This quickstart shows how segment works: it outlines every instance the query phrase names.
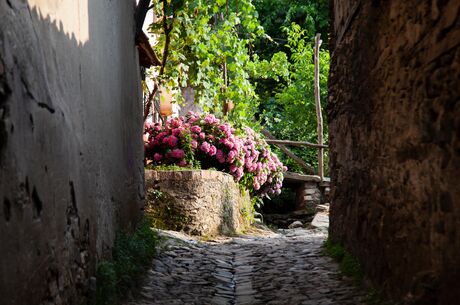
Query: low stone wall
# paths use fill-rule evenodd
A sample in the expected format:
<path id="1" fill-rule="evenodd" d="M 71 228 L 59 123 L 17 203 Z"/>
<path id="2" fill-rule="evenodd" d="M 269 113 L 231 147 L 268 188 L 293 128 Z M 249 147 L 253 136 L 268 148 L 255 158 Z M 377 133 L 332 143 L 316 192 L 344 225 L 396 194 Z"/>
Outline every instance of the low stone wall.
<path id="1" fill-rule="evenodd" d="M 201 170 L 162 171 L 145 170 L 145 176 L 146 194 L 147 214 L 154 219 L 156 226 L 163 229 L 182 231 L 193 235 L 210 236 L 222 234 L 231 235 L 239 232 L 249 225 L 253 216 L 249 194 L 241 192 L 238 184 L 234 182 L 233 177 L 228 174 L 219 171 Z"/>

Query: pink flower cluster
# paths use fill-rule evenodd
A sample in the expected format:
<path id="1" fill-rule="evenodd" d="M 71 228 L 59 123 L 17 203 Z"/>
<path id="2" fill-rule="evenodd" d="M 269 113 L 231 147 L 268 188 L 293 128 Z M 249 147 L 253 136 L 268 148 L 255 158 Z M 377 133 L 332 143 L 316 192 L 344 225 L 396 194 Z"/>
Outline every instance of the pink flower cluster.
<path id="1" fill-rule="evenodd" d="M 156 165 L 170 164 L 182 166 L 199 165 L 204 169 L 215 168 L 231 174 L 235 180 L 250 190 L 253 195 L 260 196 L 267 196 L 279 194 L 282 186 L 283 172 L 287 170 L 279 160 L 277 156 L 271 152 L 268 144 L 251 129 L 246 127 L 244 134 L 238 135 L 228 122 L 222 121 L 211 114 L 205 114 L 201 115 L 191 112 L 184 117 L 170 119 L 163 125 L 146 123 L 144 135 L 146 163 Z"/>

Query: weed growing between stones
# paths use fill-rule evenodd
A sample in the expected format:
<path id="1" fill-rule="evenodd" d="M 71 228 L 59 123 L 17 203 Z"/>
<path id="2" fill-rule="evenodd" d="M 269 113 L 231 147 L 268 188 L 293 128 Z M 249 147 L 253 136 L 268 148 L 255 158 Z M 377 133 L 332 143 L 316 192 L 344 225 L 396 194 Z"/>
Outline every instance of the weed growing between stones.
<path id="1" fill-rule="evenodd" d="M 156 233 L 152 230 L 150 221 L 144 219 L 133 233 L 119 232 L 117 234 L 112 252 L 113 256 L 113 260 L 101 262 L 98 267 L 96 276 L 97 282 L 96 295 L 90 304 L 99 305 L 113 305 L 117 304 L 126 296 L 129 291 L 133 289 L 140 280 L 143 273 L 147 268 L 151 261 L 155 253 L 159 238 Z"/>
<path id="2" fill-rule="evenodd" d="M 370 288 L 366 296 L 366 304 L 371 305 L 399 305 L 395 303 L 387 300 L 386 300 L 381 292 L 373 288 Z"/>
<path id="3" fill-rule="evenodd" d="M 339 264 L 339 268 L 342 273 L 347 276 L 352 278 L 357 286 L 363 286 L 363 273 L 360 264 L 342 245 L 332 242 L 329 237 L 324 243 L 324 250 L 325 254 L 331 257 L 336 260 Z M 382 293 L 374 288 L 369 288 L 366 297 L 366 304 L 371 305 L 398 305 L 390 301 L 385 300 Z"/>
<path id="4" fill-rule="evenodd" d="M 361 284 L 363 279 L 363 274 L 359 263 L 342 245 L 334 243 L 328 238 L 324 243 L 325 253 L 329 256 L 336 260 L 339 264 L 340 271 L 345 275 L 353 278 L 356 284 Z"/>

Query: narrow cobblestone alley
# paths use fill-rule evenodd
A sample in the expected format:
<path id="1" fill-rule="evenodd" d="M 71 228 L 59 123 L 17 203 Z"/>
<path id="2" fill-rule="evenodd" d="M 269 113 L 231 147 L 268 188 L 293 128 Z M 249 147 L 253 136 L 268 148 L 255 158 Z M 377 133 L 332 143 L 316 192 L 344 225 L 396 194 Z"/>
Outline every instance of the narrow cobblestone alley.
<path id="1" fill-rule="evenodd" d="M 276 233 L 265 231 L 253 236 L 243 236 L 224 240 L 201 242 L 177 235 L 179 239 L 171 239 L 154 260 L 140 293 L 140 297 L 135 301 L 130 301 L 129 305 L 166 304 L 229 305 L 259 304 L 270 305 L 324 305 L 328 304 L 353 305 L 363 304 L 365 294 L 354 286 L 351 279 L 341 276 L 336 263 L 322 253 L 322 245 L 327 235 L 326 231 L 307 229 L 292 229 L 290 230 L 280 230 Z"/>

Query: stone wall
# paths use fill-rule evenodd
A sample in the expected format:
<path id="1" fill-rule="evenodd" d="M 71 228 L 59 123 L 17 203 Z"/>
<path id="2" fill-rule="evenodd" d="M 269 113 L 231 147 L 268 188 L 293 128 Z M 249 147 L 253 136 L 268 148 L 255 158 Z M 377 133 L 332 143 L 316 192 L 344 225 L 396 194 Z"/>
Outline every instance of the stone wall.
<path id="1" fill-rule="evenodd" d="M 437 1 L 417 0 L 385 1 L 331 0 L 332 24 L 330 88 L 329 109 L 332 194 L 330 232 L 334 240 L 342 242 L 361 262 L 368 279 L 394 299 L 403 300 L 408 304 L 456 304 L 460 296 L 458 281 L 460 277 L 460 191 L 458 173 L 460 166 L 460 89 L 460 2 L 455 0 Z"/>
<path id="2" fill-rule="evenodd" d="M 252 217 L 252 207 L 248 193 L 242 193 L 238 185 L 231 175 L 219 171 L 205 170 L 159 171 L 146 170 L 145 174 L 146 194 L 147 205 L 150 216 L 154 218 L 157 227 L 164 229 L 183 231 L 189 234 L 204 236 L 212 236 L 221 234 L 230 235 L 240 232 L 248 226 Z"/>
<path id="3" fill-rule="evenodd" d="M 88 0 L 0 0 L 0 274 L 0 303 L 11 305 L 56 304 L 81 304 L 97 260 L 110 252 L 117 223 L 127 227 L 139 213 L 143 195 L 143 177 L 142 110 L 137 53 L 134 42 L 134 1 Z"/>

